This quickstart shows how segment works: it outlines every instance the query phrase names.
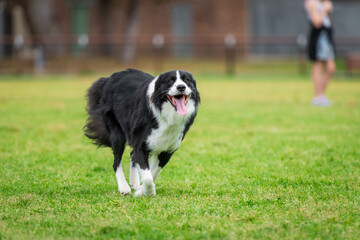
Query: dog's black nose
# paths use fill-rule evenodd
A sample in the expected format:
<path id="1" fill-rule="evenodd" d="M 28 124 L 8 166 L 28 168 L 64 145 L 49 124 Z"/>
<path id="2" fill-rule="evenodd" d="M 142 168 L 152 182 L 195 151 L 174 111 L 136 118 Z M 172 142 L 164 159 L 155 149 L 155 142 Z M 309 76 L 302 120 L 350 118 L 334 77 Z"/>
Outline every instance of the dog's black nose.
<path id="1" fill-rule="evenodd" d="M 177 90 L 181 92 L 185 91 L 186 87 L 184 84 L 180 84 L 178 85 L 177 86 Z"/>

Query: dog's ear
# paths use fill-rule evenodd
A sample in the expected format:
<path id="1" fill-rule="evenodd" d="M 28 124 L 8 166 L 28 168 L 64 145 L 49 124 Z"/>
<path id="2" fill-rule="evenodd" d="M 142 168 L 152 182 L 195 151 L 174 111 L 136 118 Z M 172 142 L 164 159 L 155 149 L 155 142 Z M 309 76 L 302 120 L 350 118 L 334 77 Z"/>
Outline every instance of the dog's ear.
<path id="1" fill-rule="evenodd" d="M 193 76 L 192 74 L 187 72 L 187 75 L 191 81 L 195 88 L 193 90 L 192 88 L 194 96 L 198 101 L 200 104 L 201 102 L 201 100 L 199 91 L 197 90 L 197 86 L 196 81 Z"/>
<path id="2" fill-rule="evenodd" d="M 196 89 L 197 87 L 196 81 L 191 73 L 188 73 L 189 77 L 189 78 L 194 85 Z"/>

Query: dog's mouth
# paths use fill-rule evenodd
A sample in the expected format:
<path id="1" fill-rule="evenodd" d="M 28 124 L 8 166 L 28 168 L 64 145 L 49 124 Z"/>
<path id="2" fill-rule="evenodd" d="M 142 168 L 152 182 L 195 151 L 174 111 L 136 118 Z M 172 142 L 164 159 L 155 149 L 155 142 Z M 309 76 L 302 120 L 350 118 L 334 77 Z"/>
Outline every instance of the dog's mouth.
<path id="1" fill-rule="evenodd" d="M 171 104 L 175 109 L 175 110 L 178 114 L 183 115 L 187 114 L 188 112 L 186 108 L 186 105 L 189 99 L 189 95 L 181 94 L 173 96 L 170 95 L 167 95 L 168 99 Z"/>

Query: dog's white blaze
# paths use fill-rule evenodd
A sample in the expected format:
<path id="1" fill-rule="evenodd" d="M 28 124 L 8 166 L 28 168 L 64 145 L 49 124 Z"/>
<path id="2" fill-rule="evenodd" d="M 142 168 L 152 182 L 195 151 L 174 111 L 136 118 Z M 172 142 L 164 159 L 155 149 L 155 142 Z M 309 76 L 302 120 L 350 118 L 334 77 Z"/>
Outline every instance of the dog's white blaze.
<path id="1" fill-rule="evenodd" d="M 131 190 L 125 178 L 122 167 L 122 163 L 120 163 L 117 169 L 115 174 L 116 176 L 117 181 L 119 190 L 120 193 L 126 195 L 131 193 Z"/>
<path id="2" fill-rule="evenodd" d="M 150 100 L 150 107 L 157 120 L 161 119 L 166 122 L 169 126 L 177 123 L 180 124 L 184 124 L 188 119 L 196 110 L 195 106 L 195 102 L 191 99 L 189 99 L 185 107 L 186 107 L 188 114 L 184 115 L 179 115 L 174 109 L 170 102 L 167 101 L 163 103 L 162 108 L 160 112 Z M 186 88 L 184 94 L 191 95 L 191 89 L 181 80 L 179 71 L 176 71 L 177 79 L 173 85 L 170 89 L 168 93 L 170 95 L 175 95 L 180 94 L 176 88 L 177 85 L 181 84 L 185 84 Z M 159 76 L 156 76 L 150 83 L 147 90 L 147 95 L 149 100 L 153 94 L 155 90 L 155 85 L 157 80 Z"/>
<path id="3" fill-rule="evenodd" d="M 138 171 L 139 167 L 135 165 L 134 167 L 133 163 L 131 159 L 130 166 L 130 186 L 135 190 L 137 190 L 139 187 L 140 186 L 139 173 Z"/>
<path id="4" fill-rule="evenodd" d="M 168 93 L 169 95 L 174 96 L 180 94 L 190 95 L 192 91 L 191 90 L 185 82 L 181 79 L 179 71 L 176 71 L 176 76 L 177 76 L 176 80 L 173 85 L 170 89 Z M 177 90 L 177 86 L 182 84 L 186 86 L 186 87 L 184 92 L 180 92 Z"/>
<path id="5" fill-rule="evenodd" d="M 142 184 L 135 193 L 135 196 L 153 196 L 156 194 L 155 189 L 155 184 L 154 184 L 152 175 L 150 170 L 148 169 L 142 170 L 144 169 L 139 169 L 140 176 Z"/>

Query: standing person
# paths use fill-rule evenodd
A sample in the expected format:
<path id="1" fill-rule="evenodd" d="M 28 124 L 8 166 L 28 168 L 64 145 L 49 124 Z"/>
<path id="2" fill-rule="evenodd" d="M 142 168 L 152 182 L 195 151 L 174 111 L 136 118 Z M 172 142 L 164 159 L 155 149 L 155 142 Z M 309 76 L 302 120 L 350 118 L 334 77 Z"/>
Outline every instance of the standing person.
<path id="1" fill-rule="evenodd" d="M 329 82 L 336 69 L 334 58 L 334 53 L 333 30 L 329 15 L 333 10 L 333 3 L 329 0 L 305 0 L 305 9 L 307 13 L 311 28 L 308 44 L 308 56 L 312 63 L 312 79 L 314 87 L 314 97 L 311 103 L 315 106 L 327 106 L 331 105 L 331 101 L 324 95 Z"/>

